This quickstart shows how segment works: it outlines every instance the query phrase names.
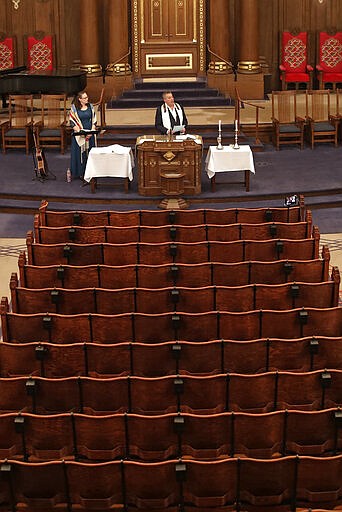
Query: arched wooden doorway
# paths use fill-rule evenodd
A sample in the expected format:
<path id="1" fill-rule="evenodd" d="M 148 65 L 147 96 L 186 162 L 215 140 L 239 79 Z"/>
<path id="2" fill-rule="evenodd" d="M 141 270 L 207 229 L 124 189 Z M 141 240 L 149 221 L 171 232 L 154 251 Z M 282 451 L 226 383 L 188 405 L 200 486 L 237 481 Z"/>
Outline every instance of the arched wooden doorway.
<path id="1" fill-rule="evenodd" d="M 167 76 L 172 77 L 183 76 L 181 77 L 201 76 L 205 75 L 206 57 L 205 15 L 206 7 L 206 0 L 131 0 L 133 73 L 136 78 L 159 77 Z"/>

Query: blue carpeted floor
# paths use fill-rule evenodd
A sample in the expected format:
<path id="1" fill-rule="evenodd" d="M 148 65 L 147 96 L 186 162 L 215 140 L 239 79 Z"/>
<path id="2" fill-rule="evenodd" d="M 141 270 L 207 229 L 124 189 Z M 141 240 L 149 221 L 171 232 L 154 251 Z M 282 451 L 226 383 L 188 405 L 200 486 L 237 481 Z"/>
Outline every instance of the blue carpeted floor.
<path id="1" fill-rule="evenodd" d="M 251 176 L 250 193 L 246 193 L 242 184 L 234 183 L 218 184 L 215 193 L 210 192 L 210 182 L 203 169 L 202 176 L 202 192 L 200 196 L 191 196 L 191 208 L 212 208 L 276 206 L 282 206 L 284 196 L 293 193 L 303 193 L 306 199 L 306 204 L 314 210 L 314 220 L 320 227 L 322 233 L 342 232 L 342 146 L 336 149 L 329 144 L 321 145 L 312 150 L 306 147 L 302 152 L 298 148 L 287 147 L 278 152 L 271 146 L 266 147 L 265 151 L 254 155 L 256 174 Z M 129 193 L 125 194 L 120 180 L 102 180 L 96 194 L 92 194 L 89 186 L 83 187 L 79 179 L 66 184 L 65 176 L 71 154 L 62 155 L 54 150 L 45 151 L 50 171 L 56 176 L 55 180 L 47 180 L 42 183 L 34 179 L 33 163 L 30 155 L 26 156 L 20 151 L 11 150 L 4 155 L 0 154 L 0 207 L 3 212 L 32 210 L 38 208 L 41 199 L 48 199 L 51 208 L 100 209 L 145 209 L 158 208 L 158 198 L 144 198 L 139 195 L 137 189 L 137 170 Z M 0 217 L 0 236 L 24 236 L 27 230 L 33 224 L 30 216 L 16 215 L 13 222 L 10 213 L 2 213 Z M 241 181 L 243 173 L 220 174 L 219 182 Z"/>

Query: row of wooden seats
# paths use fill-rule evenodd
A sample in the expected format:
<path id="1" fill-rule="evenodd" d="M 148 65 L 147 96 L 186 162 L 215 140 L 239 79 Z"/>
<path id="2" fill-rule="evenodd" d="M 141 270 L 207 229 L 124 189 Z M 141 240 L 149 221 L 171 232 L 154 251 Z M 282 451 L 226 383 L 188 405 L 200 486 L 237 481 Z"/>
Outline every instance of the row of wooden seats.
<path id="1" fill-rule="evenodd" d="M 128 265 L 122 266 L 90 265 L 85 266 L 57 265 L 42 266 L 36 265 L 28 265 L 25 252 L 21 252 L 18 260 L 19 274 L 21 286 L 29 288 L 60 287 L 72 289 L 83 287 L 97 287 L 109 289 L 116 289 L 130 287 L 145 287 L 156 288 L 172 286 L 194 287 L 213 286 L 240 286 L 257 283 L 272 284 L 279 284 L 291 281 L 320 282 L 329 280 L 329 271 L 330 253 L 327 246 L 323 246 L 322 253 L 322 259 L 308 260 L 282 260 L 266 262 L 250 261 L 238 263 L 207 263 L 189 264 L 185 263 L 154 265 Z"/>
<path id="2" fill-rule="evenodd" d="M 141 210 L 127 211 L 109 211 L 111 210 L 93 212 L 89 211 L 58 211 L 48 210 L 48 202 L 43 200 L 39 209 L 39 225 L 54 227 L 71 225 L 88 226 L 120 226 L 124 227 L 133 226 L 161 226 L 171 224 L 193 225 L 206 224 L 262 223 L 267 222 L 299 222 L 307 220 L 307 211 L 304 205 L 304 197 L 300 195 L 300 206 L 271 208 L 267 207 L 259 208 L 204 209 L 168 211 Z"/>
<path id="3" fill-rule="evenodd" d="M 218 339 L 247 340 L 262 338 L 300 338 L 310 336 L 327 336 L 338 337 L 342 336 L 342 307 L 324 309 L 306 308 L 280 311 L 272 310 L 259 310 L 244 312 L 213 311 L 204 313 L 186 313 L 182 312 L 157 314 L 127 313 L 119 315 L 82 314 L 76 315 L 60 315 L 52 313 L 38 313 L 29 315 L 10 313 L 7 298 L 4 298 L 0 307 L 3 340 L 9 342 L 28 342 L 43 341 L 53 343 L 95 342 L 102 343 L 135 342 L 150 343 L 174 340 L 197 341 L 206 341 Z"/>
<path id="4" fill-rule="evenodd" d="M 27 243 L 28 263 L 32 265 L 51 265 L 58 264 L 81 265 L 101 264 L 119 266 L 136 264 L 159 265 L 169 263 L 185 263 L 190 264 L 210 262 L 230 263 L 248 261 L 273 261 L 283 259 L 293 259 L 310 260 L 319 258 L 319 233 L 316 228 L 314 237 L 300 240 L 289 240 L 285 239 L 220 242 L 174 243 L 140 243 L 114 244 L 105 243 L 84 244 L 66 243 L 45 245 L 33 242 L 33 233 L 28 234 Z"/>
<path id="5" fill-rule="evenodd" d="M 261 309 L 289 310 L 301 307 L 322 308 L 338 307 L 340 278 L 338 267 L 333 267 L 333 280 L 319 283 L 306 283 L 300 282 L 271 285 L 258 284 L 234 287 L 215 286 L 196 288 L 175 287 L 161 288 L 126 288 L 118 289 L 84 288 L 78 289 L 50 288 L 34 289 L 19 287 L 17 277 L 13 274 L 10 282 L 12 311 L 16 313 L 29 314 L 44 312 L 63 314 L 67 315 L 84 313 L 107 314 L 137 313 L 156 314 L 177 311 L 192 313 L 201 313 L 209 311 L 231 311 L 240 312 Z"/>
<path id="6" fill-rule="evenodd" d="M 158 415 L 168 413 L 187 412 L 195 414 L 214 414 L 230 411 L 237 411 L 255 414 L 287 409 L 300 410 L 317 410 L 342 406 L 342 370 L 326 370 L 300 373 L 286 372 L 270 372 L 258 374 L 235 374 L 231 373 L 206 376 L 181 375 L 173 375 L 151 378 L 129 376 L 101 379 L 81 376 L 57 379 L 37 377 L 0 378 L 0 413 L 17 412 L 28 412 L 40 414 L 52 414 L 66 412 L 77 412 L 94 415 L 105 415 L 123 412 L 148 415 Z"/>
<path id="7" fill-rule="evenodd" d="M 153 416 L 130 414 L 117 414 L 105 416 L 93 416 L 76 413 L 49 415 L 20 414 L 10 413 L 0 415 L 0 430 L 2 434 L 0 449 L 1 458 L 33 462 L 66 459 L 70 460 L 109 461 L 117 459 L 128 459 L 149 462 L 158 462 L 170 459 L 187 458 L 205 460 L 234 457 L 249 457 L 267 459 L 289 455 L 330 456 L 342 453 L 342 413 L 340 409 L 325 409 L 321 411 L 279 411 L 261 414 L 253 414 L 233 412 L 208 415 L 182 414 L 168 414 Z"/>
<path id="8" fill-rule="evenodd" d="M 286 223 L 242 224 L 216 225 L 208 224 L 187 226 L 181 225 L 151 226 L 131 226 L 127 227 L 107 226 L 86 227 L 74 226 L 53 227 L 39 226 L 35 221 L 34 234 L 36 243 L 52 244 L 72 242 L 81 244 L 102 243 L 120 244 L 125 243 L 139 243 L 187 242 L 191 243 L 207 241 L 221 241 L 226 242 L 240 240 L 297 239 L 311 238 L 312 234 L 312 222 Z"/>
<path id="9" fill-rule="evenodd" d="M 18 504 L 26 510 L 43 510 L 47 512 L 61 510 L 80 510 L 86 512 L 90 510 L 145 511 L 189 512 L 196 509 L 208 511 L 250 511 L 271 510 L 275 512 L 287 510 L 295 512 L 298 507 L 323 506 L 328 508 L 342 502 L 342 488 L 341 484 L 342 456 L 313 458 L 308 456 L 292 456 L 271 460 L 244 458 L 233 458 L 214 461 L 172 460 L 156 463 L 146 463 L 135 461 L 117 461 L 95 464 L 72 461 L 57 461 L 42 463 L 26 463 L 19 461 L 0 461 L 0 486 L 1 506 L 7 510 L 16 510 Z"/>
<path id="10" fill-rule="evenodd" d="M 55 378 L 78 376 L 86 376 L 98 378 L 108 378 L 126 375 L 132 375 L 151 378 L 177 374 L 184 375 L 211 375 L 223 373 L 237 373 L 254 374 L 280 370 L 280 371 L 303 372 L 332 368 L 342 370 L 342 338 L 311 337 L 290 340 L 278 339 L 260 339 L 246 342 L 228 340 L 167 342 L 150 344 L 136 343 L 103 344 L 93 343 L 56 344 L 42 343 L 27 343 L 17 344 L 4 342 L 0 343 L 0 377 L 36 376 Z"/>

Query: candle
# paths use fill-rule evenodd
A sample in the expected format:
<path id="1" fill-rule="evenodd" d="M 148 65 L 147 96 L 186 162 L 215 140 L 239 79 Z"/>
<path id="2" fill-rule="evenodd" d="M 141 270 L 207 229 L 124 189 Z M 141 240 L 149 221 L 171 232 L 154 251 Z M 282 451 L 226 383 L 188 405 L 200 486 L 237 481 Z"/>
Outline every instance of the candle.
<path id="1" fill-rule="evenodd" d="M 221 131 L 221 120 L 219 120 L 219 131 Z"/>
<path id="2" fill-rule="evenodd" d="M 236 118 L 235 123 L 235 131 L 238 131 L 238 122 Z"/>

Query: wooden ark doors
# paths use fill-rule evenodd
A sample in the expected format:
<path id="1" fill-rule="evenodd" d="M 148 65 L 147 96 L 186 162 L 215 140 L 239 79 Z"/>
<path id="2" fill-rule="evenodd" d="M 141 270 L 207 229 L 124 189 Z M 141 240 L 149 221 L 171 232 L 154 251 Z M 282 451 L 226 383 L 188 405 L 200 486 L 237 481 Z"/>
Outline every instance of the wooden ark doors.
<path id="1" fill-rule="evenodd" d="M 156 77 L 199 76 L 205 74 L 205 50 L 206 46 L 205 35 L 205 0 L 131 0 L 133 63 L 133 69 L 135 77 Z"/>

